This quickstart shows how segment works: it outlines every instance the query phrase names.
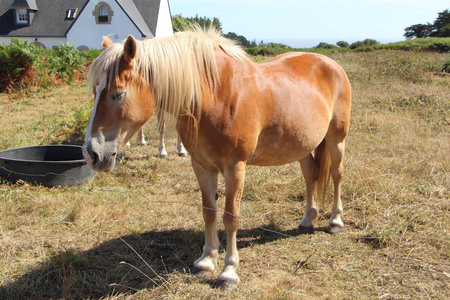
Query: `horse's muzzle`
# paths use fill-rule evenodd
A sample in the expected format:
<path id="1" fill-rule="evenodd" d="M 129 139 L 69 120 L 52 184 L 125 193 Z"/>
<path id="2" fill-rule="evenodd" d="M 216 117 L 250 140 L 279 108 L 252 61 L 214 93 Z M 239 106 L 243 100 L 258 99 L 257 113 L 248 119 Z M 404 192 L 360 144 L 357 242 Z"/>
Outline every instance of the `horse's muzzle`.
<path id="1" fill-rule="evenodd" d="M 92 147 L 91 143 L 83 145 L 82 149 L 83 155 L 87 163 L 93 170 L 101 172 L 108 172 L 112 171 L 115 165 L 116 156 L 116 152 L 110 152 L 112 153 L 107 152 L 104 154 L 99 151 L 95 151 Z"/>

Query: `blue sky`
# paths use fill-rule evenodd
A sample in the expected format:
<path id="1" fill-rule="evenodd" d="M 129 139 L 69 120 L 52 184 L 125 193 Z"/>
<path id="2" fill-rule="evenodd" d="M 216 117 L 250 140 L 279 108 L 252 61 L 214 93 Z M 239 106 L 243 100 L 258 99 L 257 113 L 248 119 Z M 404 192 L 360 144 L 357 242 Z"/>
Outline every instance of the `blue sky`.
<path id="1" fill-rule="evenodd" d="M 172 15 L 181 14 L 185 17 L 196 16 L 217 17 L 221 21 L 224 33 L 233 32 L 244 36 L 251 41 L 255 39 L 258 43 L 262 40 L 266 42 L 283 42 L 294 47 L 313 47 L 321 41 L 332 43 L 342 40 L 352 42 L 368 38 L 375 39 L 383 43 L 403 40 L 404 28 L 419 23 L 433 23 L 437 17 L 439 12 L 450 8 L 450 0 L 286 0 L 169 0 Z"/>

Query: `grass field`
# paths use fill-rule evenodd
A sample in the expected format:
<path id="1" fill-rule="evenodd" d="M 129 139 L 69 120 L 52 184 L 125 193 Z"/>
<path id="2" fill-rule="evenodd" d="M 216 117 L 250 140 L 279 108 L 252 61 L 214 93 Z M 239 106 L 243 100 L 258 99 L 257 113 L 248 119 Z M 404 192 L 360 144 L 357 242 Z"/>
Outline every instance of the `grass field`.
<path id="1" fill-rule="evenodd" d="M 0 183 L 0 299 L 369 299 L 450 299 L 450 76 L 440 71 L 449 54 L 402 52 L 375 52 L 370 53 L 340 53 L 330 54 L 348 73 L 353 89 L 352 123 L 345 157 L 346 175 L 343 185 L 344 217 L 345 227 L 340 234 L 330 235 L 320 230 L 310 235 L 296 236 L 295 230 L 303 214 L 305 187 L 298 164 L 267 168 L 248 167 L 241 209 L 241 229 L 238 234 L 241 264 L 239 274 L 242 282 L 237 289 L 229 292 L 216 289 L 214 276 L 203 281 L 190 275 L 190 268 L 203 247 L 203 228 L 200 203 L 200 192 L 188 159 L 175 156 L 175 132 L 167 134 L 169 158 L 156 158 L 158 135 L 154 118 L 145 126 L 150 146 L 134 146 L 121 153 L 114 173 L 102 174 L 84 186 L 51 188 L 38 187 L 22 183 Z M 83 124 L 92 101 L 84 86 L 62 86 L 45 92 L 22 94 L 0 94 L 0 150 L 24 146 L 64 143 L 79 144 L 83 138 Z M 318 225 L 326 226 L 331 205 L 326 205 Z M 219 208 L 223 207 L 224 184 L 220 181 Z M 222 245 L 225 239 L 223 226 L 219 226 Z M 219 271 L 224 262 L 219 261 Z"/>

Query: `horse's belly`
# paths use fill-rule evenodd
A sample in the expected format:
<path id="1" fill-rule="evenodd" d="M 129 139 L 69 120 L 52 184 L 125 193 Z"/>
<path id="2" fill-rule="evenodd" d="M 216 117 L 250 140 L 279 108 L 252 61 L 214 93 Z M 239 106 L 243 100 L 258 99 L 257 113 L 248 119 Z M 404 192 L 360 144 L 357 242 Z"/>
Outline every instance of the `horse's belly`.
<path id="1" fill-rule="evenodd" d="M 304 136 L 283 136 L 261 135 L 255 150 L 248 159 L 247 164 L 252 165 L 267 166 L 282 165 L 297 161 L 304 157 L 313 151 L 318 145 L 322 141 L 323 137 L 316 137 L 312 136 L 308 137 Z"/>

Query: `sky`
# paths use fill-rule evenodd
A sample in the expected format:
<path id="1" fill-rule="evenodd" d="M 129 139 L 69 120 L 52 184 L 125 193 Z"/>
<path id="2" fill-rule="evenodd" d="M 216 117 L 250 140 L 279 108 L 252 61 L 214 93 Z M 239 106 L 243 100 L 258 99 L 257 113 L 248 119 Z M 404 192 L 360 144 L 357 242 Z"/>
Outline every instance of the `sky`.
<path id="1" fill-rule="evenodd" d="M 184 17 L 198 16 L 211 18 L 216 17 L 220 20 L 224 33 L 232 32 L 245 37 L 250 41 L 279 42 L 286 44 L 292 47 L 301 47 L 308 48 L 316 46 L 320 42 L 335 43 L 339 41 L 346 41 L 350 43 L 370 38 L 385 43 L 406 40 L 403 36 L 405 28 L 415 24 L 433 23 L 438 18 L 438 13 L 450 8 L 450 0 L 208 0 L 169 0 L 171 15 L 180 14 Z"/>

